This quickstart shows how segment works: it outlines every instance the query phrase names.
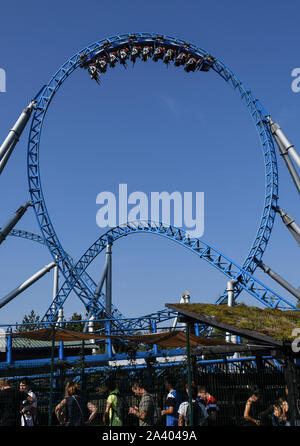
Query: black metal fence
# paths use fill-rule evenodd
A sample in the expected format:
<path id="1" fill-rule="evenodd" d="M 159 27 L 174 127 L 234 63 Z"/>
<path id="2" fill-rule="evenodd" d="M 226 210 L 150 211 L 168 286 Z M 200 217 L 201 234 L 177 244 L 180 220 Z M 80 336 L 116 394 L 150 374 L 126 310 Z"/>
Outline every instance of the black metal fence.
<path id="1" fill-rule="evenodd" d="M 154 396 L 157 406 L 162 410 L 166 408 L 166 400 L 168 391 L 164 384 L 166 378 L 173 383 L 182 401 L 188 401 L 186 386 L 188 379 L 186 363 L 176 365 L 169 363 L 159 364 L 155 361 L 150 360 L 144 365 L 137 364 L 133 361 L 119 367 L 110 367 L 106 365 L 96 364 L 87 368 L 83 362 L 71 365 L 63 363 L 56 363 L 51 380 L 51 372 L 50 365 L 23 367 L 21 369 L 11 368 L 1 370 L 2 378 L 7 377 L 9 384 L 18 388 L 22 378 L 26 376 L 30 379 L 32 391 L 36 394 L 38 405 L 38 424 L 43 425 L 55 425 L 60 424 L 55 414 L 55 408 L 65 395 L 65 387 L 67 382 L 72 380 L 80 384 L 82 395 L 97 408 L 97 414 L 91 424 L 98 425 L 103 425 L 103 415 L 105 411 L 108 394 L 105 383 L 113 379 L 126 401 L 128 407 L 139 405 L 139 398 L 132 392 L 132 382 L 142 381 L 147 391 Z M 208 424 L 237 426 L 244 423 L 243 417 L 246 403 L 254 386 L 260 390 L 260 398 L 255 404 L 256 414 L 260 414 L 269 408 L 269 412 L 260 418 L 260 424 L 265 425 L 272 425 L 273 404 L 281 397 L 286 398 L 286 386 L 284 373 L 276 368 L 268 367 L 258 368 L 248 365 L 235 370 L 222 363 L 212 368 L 197 363 L 195 357 L 192 366 L 192 380 L 198 386 L 204 386 L 211 395 L 216 399 L 218 408 L 215 421 L 208 419 Z M 0 391 L 0 419 L 4 418 L 9 402 L 1 400 Z M 129 415 L 125 424 L 133 426 L 138 425 L 138 419 L 133 415 Z M 164 415 L 160 421 L 161 426 L 166 426 L 166 418 Z M 297 369 L 297 379 L 299 383 L 300 374 Z"/>

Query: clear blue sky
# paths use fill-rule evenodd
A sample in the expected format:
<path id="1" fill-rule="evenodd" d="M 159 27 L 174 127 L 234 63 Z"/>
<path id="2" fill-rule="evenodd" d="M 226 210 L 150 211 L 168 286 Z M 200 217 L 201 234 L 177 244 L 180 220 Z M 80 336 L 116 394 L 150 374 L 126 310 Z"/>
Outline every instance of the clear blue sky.
<path id="1" fill-rule="evenodd" d="M 116 192 L 119 183 L 127 183 L 129 192 L 142 191 L 148 194 L 152 191 L 197 191 L 205 193 L 205 229 L 203 238 L 238 263 L 242 264 L 256 233 L 262 210 L 264 194 L 264 173 L 262 153 L 254 125 L 239 97 L 214 73 L 186 73 L 182 70 L 160 64 L 138 62 L 133 70 L 129 63 L 127 70 L 119 66 L 104 75 L 101 87 L 91 81 L 86 72 L 78 70 L 70 77 L 56 96 L 48 111 L 41 142 L 41 170 L 43 189 L 51 219 L 64 247 L 73 257 L 78 258 L 103 231 L 96 226 L 96 195 L 102 191 Z M 179 38 L 204 48 L 226 63 L 252 91 L 300 151 L 299 119 L 300 95 L 291 91 L 291 71 L 299 65 L 299 22 L 300 6 L 295 2 L 247 1 L 154 1 L 148 4 L 137 1 L 53 1 L 46 6 L 44 2 L 28 0 L 2 4 L 0 20 L 0 67 L 7 71 L 7 93 L 0 93 L 0 140 L 4 139 L 23 108 L 68 58 L 86 45 L 103 38 L 127 32 L 158 32 Z M 113 248 L 113 301 L 126 316 L 142 315 L 164 308 L 165 302 L 178 302 L 183 291 L 190 290 L 192 302 L 213 302 L 226 286 L 226 277 L 191 253 L 172 242 L 159 237 L 136 235 L 117 242 Z M 48 249 L 23 239 L 8 238 L 0 247 L 0 297 L 5 295 L 51 260 Z M 26 166 L 28 127 L 0 179 L 1 197 L 1 226 L 18 207 L 29 199 Z M 263 260 L 294 285 L 299 286 L 299 248 L 278 217 Z M 53 277 L 51 273 L 0 311 L 0 323 L 13 323 L 20 320 L 33 309 L 42 316 L 50 304 Z M 287 211 L 300 223 L 299 198 L 282 160 L 278 155 L 280 178 L 280 206 Z M 17 227 L 35 232 L 39 231 L 33 211 L 29 210 Z M 83 313 L 84 309 L 76 296 L 72 294 L 65 308 L 67 318 L 75 311 Z M 88 270 L 97 282 L 105 259 L 100 254 Z M 295 303 L 295 300 L 258 270 L 256 276 Z M 243 293 L 239 299 L 253 306 L 259 303 Z"/>

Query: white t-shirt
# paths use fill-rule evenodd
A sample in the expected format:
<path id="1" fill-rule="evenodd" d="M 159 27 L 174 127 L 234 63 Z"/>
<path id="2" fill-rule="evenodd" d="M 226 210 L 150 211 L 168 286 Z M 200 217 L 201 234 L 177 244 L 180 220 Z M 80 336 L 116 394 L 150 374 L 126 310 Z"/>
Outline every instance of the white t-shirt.
<path id="1" fill-rule="evenodd" d="M 21 417 L 21 426 L 34 426 L 34 422 L 33 418 L 31 414 L 24 413 Z M 37 408 L 37 399 L 35 394 L 31 391 L 29 391 L 28 394 L 30 396 L 33 398 L 34 398 L 34 402 L 26 407 L 27 409 L 36 408 Z"/>
<path id="2" fill-rule="evenodd" d="M 187 426 L 189 425 L 188 414 L 189 403 L 188 401 L 184 401 L 186 402 L 181 403 L 179 407 L 178 412 L 179 414 L 183 415 L 185 424 Z M 200 407 L 202 411 L 203 415 L 203 422 L 208 416 L 208 414 L 204 405 L 201 403 L 197 401 L 197 403 Z M 192 400 L 194 404 L 195 401 L 196 400 Z"/>

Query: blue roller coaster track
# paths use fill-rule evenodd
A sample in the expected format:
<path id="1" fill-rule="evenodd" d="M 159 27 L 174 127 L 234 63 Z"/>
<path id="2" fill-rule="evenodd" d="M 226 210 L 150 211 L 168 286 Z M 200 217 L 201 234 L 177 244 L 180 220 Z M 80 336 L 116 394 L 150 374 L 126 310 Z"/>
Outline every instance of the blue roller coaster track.
<path id="1" fill-rule="evenodd" d="M 103 296 L 95 297 L 96 284 L 85 271 L 90 262 L 109 244 L 129 234 L 138 233 L 156 234 L 169 238 L 194 252 L 228 277 L 237 281 L 234 293 L 235 300 L 244 289 L 261 303 L 271 308 L 288 309 L 296 309 L 296 307 L 278 294 L 272 291 L 253 276 L 258 263 L 262 257 L 269 241 L 275 218 L 278 199 L 278 174 L 277 163 L 273 140 L 270 130 L 266 112 L 259 101 L 231 70 L 220 60 L 203 49 L 179 39 L 155 33 L 137 33 L 118 35 L 98 41 L 84 48 L 75 54 L 62 65 L 41 91 L 31 123 L 28 146 L 27 166 L 29 190 L 34 211 L 41 231 L 43 243 L 47 246 L 54 260 L 57 264 L 65 280 L 54 301 L 55 311 L 49 308 L 43 318 L 48 321 L 53 320 L 73 289 L 91 315 L 112 318 L 120 329 L 124 328 L 119 321 L 123 317 L 118 309 L 113 307 L 112 314 L 106 314 Z M 115 62 L 125 63 L 127 57 L 133 53 L 133 48 L 146 48 L 150 48 L 150 58 L 154 58 L 155 51 L 162 47 L 170 49 L 176 60 L 182 60 L 176 65 L 185 65 L 185 71 L 195 71 L 195 75 L 200 75 L 199 71 L 214 71 L 233 88 L 247 108 L 255 125 L 262 148 L 265 172 L 264 206 L 256 235 L 245 261 L 239 266 L 209 244 L 199 239 L 191 239 L 180 229 L 167 226 L 162 223 L 146 222 L 129 223 L 115 228 L 102 235 L 86 252 L 78 262 L 74 261 L 63 247 L 56 233 L 48 212 L 42 189 L 39 161 L 39 156 L 42 130 L 48 109 L 55 95 L 64 82 L 77 68 L 87 69 L 91 77 L 98 81 L 101 73 L 105 72 L 114 55 Z M 227 291 L 225 290 L 215 303 L 219 304 L 226 303 Z"/>

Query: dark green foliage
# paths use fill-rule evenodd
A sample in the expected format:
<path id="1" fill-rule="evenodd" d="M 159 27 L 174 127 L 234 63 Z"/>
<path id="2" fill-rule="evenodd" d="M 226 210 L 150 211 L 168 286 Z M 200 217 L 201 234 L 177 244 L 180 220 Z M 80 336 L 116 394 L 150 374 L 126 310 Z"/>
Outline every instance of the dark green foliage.
<path id="1" fill-rule="evenodd" d="M 29 324 L 31 325 L 17 326 L 16 327 L 16 332 L 21 332 L 35 330 L 41 328 L 40 323 L 39 325 L 40 320 L 40 316 L 35 314 L 34 310 L 30 310 L 32 311 L 27 315 L 25 315 L 21 323 L 22 324 Z"/>

